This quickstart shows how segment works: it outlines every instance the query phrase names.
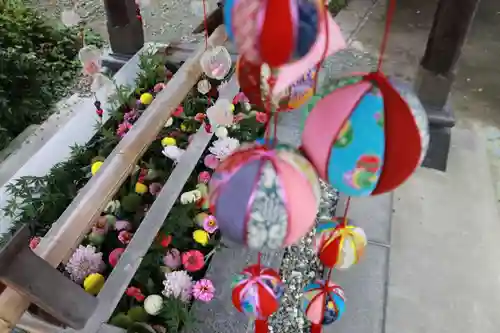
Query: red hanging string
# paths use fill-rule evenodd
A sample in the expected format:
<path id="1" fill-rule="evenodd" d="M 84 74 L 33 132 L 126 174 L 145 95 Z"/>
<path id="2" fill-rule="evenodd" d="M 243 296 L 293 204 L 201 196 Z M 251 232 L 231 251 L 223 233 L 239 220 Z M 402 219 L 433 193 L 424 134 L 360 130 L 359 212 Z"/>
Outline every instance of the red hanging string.
<path id="1" fill-rule="evenodd" d="M 347 224 L 347 215 L 349 210 L 351 199 L 350 195 L 346 200 L 345 209 L 344 208 L 344 213 L 342 221 L 343 226 L 346 226 Z"/>
<path id="2" fill-rule="evenodd" d="M 325 43 L 323 52 L 319 62 L 317 63 L 316 68 L 315 78 L 313 88 L 314 93 L 318 92 L 317 91 L 317 86 L 319 74 L 319 72 L 325 60 L 328 55 L 329 39 L 329 34 L 328 13 L 328 9 L 326 5 L 325 5 L 321 13 L 323 14 L 322 19 L 324 27 L 325 35 Z"/>
<path id="3" fill-rule="evenodd" d="M 377 72 L 380 72 L 381 70 L 384 55 L 386 51 L 388 40 L 390 29 L 392 22 L 396 6 L 396 0 L 389 0 L 388 3 L 388 7 L 386 15 L 386 20 L 385 25 L 384 32 L 380 48 L 380 52 L 377 69 Z"/>

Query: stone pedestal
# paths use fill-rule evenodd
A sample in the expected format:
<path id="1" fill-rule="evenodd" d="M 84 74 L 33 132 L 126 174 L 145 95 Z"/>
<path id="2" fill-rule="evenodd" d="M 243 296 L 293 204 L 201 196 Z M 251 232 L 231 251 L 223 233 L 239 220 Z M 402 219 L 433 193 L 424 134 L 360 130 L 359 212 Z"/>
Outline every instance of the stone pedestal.
<path id="1" fill-rule="evenodd" d="M 451 129 L 455 123 L 453 113 L 447 102 L 455 76 L 456 66 L 480 0 L 439 0 L 433 24 L 428 40 L 426 50 L 419 69 L 415 89 L 427 112 L 429 118 L 431 139 L 428 153 L 422 166 L 446 171 L 450 141 Z"/>

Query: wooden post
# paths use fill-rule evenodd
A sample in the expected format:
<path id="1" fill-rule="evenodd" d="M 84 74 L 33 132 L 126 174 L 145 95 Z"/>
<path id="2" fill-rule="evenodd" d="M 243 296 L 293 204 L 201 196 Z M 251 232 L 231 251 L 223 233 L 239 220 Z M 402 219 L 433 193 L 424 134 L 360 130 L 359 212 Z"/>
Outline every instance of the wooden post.
<path id="1" fill-rule="evenodd" d="M 138 160 L 154 140 L 175 109 L 182 101 L 198 80 L 202 73 L 200 59 L 205 50 L 205 45 L 202 45 L 196 53 L 189 59 L 183 65 L 149 107 L 147 112 L 141 117 L 130 131 L 120 142 L 106 160 L 99 171 L 85 186 L 53 226 L 35 250 L 36 254 L 55 267 L 74 250 L 91 227 L 93 222 L 100 214 L 104 207 L 112 198 L 133 169 Z M 7 287 L 0 296 L 0 333 L 8 333 L 13 328 L 30 304 L 30 298 L 14 289 Z M 208 47 L 222 45 L 227 39 L 224 27 L 220 25 L 208 39 Z"/>
<path id="2" fill-rule="evenodd" d="M 429 150 L 423 165 L 429 167 L 445 171 L 450 143 L 451 128 L 455 125 L 454 115 L 448 104 L 448 98 L 455 76 L 456 66 L 480 0 L 440 0 L 436 11 L 432 28 L 428 40 L 427 47 L 418 72 L 416 84 L 416 91 L 428 114 L 431 128 L 431 140 Z"/>
<path id="3" fill-rule="evenodd" d="M 114 72 L 118 71 L 128 60 L 144 46 L 144 33 L 141 19 L 138 15 L 135 0 L 105 0 L 103 1 L 107 19 L 107 27 L 110 43 L 111 51 L 107 56 L 103 58 L 103 65 L 109 68 Z"/>

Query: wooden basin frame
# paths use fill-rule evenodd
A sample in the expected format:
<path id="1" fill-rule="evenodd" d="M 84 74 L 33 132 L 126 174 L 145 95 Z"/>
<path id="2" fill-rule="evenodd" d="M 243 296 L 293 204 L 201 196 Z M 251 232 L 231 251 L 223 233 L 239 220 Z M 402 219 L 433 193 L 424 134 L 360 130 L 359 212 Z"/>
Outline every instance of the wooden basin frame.
<path id="1" fill-rule="evenodd" d="M 25 312 L 33 301 L 41 308 L 68 326 L 72 321 L 57 313 L 57 309 L 63 308 L 66 304 L 58 304 L 58 299 L 40 299 L 34 289 L 50 286 L 52 281 L 41 281 L 30 277 L 38 268 L 17 266 L 21 271 L 17 271 L 17 276 L 28 284 L 23 286 L 21 282 L 14 283 L 7 273 L 0 272 L 0 280 L 6 287 L 0 295 L 0 333 L 6 333 L 16 326 L 31 332 L 82 332 L 87 333 L 104 332 L 109 333 L 126 331 L 106 324 L 134 275 L 151 244 L 181 192 L 184 185 L 213 135 L 201 127 L 188 147 L 185 153 L 171 174 L 161 192 L 149 210 L 117 265 L 113 270 L 98 296 L 91 313 L 81 327 L 65 328 L 48 323 Z M 129 133 L 119 142 L 96 175 L 92 177 L 44 237 L 34 252 L 36 259 L 30 258 L 32 265 L 44 266 L 45 279 L 52 274 L 60 274 L 55 268 L 71 255 L 91 228 L 92 224 L 115 194 L 133 170 L 136 163 L 154 140 L 175 109 L 183 100 L 202 75 L 202 71 L 199 63 L 206 46 L 204 41 L 182 65 L 167 85 L 148 108 L 148 112 L 141 116 Z M 225 45 L 227 38 L 223 25 L 216 28 L 208 39 L 208 46 Z M 240 91 L 234 76 L 220 92 L 218 97 L 231 100 Z M 184 45 L 176 44 L 177 51 L 190 51 Z M 16 261 L 15 248 L 11 254 L 11 260 Z M 9 271 L 9 265 L 3 265 L 5 271 Z"/>

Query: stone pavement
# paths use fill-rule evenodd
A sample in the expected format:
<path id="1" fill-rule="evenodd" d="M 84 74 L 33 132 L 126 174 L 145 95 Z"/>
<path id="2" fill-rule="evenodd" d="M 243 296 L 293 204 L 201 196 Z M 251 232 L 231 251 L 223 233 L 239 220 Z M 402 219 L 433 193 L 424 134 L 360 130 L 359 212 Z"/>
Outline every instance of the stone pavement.
<path id="1" fill-rule="evenodd" d="M 450 98 L 454 110 L 458 118 L 458 125 L 453 131 L 448 171 L 444 173 L 433 170 L 421 169 L 404 185 L 393 193 L 385 196 L 352 200 L 349 216 L 368 233 L 369 243 L 365 258 L 360 264 L 345 272 L 334 272 L 332 279 L 344 287 L 347 299 L 345 316 L 338 322 L 324 329 L 324 333 L 417 333 L 464 333 L 473 332 L 482 333 L 499 332 L 500 318 L 495 312 L 500 300 L 500 267 L 497 263 L 500 252 L 500 228 L 498 208 L 500 170 L 500 114 L 496 108 L 500 101 L 497 58 L 500 54 L 500 40 L 494 36 L 500 31 L 500 3 L 496 0 L 482 0 L 461 59 L 455 85 Z M 435 9 L 438 0 L 399 0 L 383 69 L 388 74 L 412 82 L 425 48 Z M 379 1 L 372 7 L 368 17 L 359 8 L 371 6 L 371 1 L 351 0 L 347 11 L 340 12 L 338 19 L 345 13 L 362 19 L 364 24 L 353 29 L 350 49 L 328 60 L 330 75 L 373 68 L 377 56 L 385 21 L 385 1 Z"/>

